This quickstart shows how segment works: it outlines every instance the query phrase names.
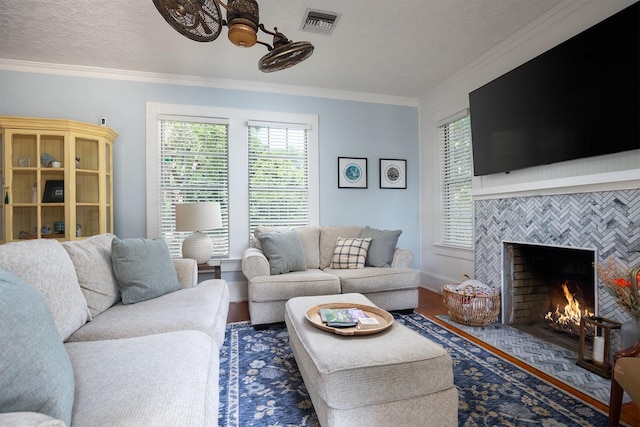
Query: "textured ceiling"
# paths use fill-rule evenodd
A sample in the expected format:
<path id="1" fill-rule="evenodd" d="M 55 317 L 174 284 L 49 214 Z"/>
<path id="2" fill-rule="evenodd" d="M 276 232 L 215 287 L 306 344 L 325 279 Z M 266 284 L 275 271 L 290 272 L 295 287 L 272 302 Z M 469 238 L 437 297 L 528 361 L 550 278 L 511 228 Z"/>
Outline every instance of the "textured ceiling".
<path id="1" fill-rule="evenodd" d="M 218 39 L 209 43 L 194 42 L 181 35 L 166 23 L 150 0 L 0 0 L 0 58 L 50 63 L 89 66 L 114 69 L 255 82 L 262 84 L 279 84 L 415 98 L 422 94 L 560 4 L 562 0 L 290 0 L 259 0 L 261 22 L 268 28 L 276 27 L 294 41 L 308 40 L 315 45 L 314 54 L 301 64 L 283 71 L 265 74 L 257 70 L 257 62 L 268 51 L 261 45 L 248 49 L 237 48 L 228 41 L 225 27 Z M 301 32 L 302 22 L 307 8 L 340 13 L 341 17 L 331 35 Z M 260 33 L 259 40 L 270 43 L 270 36 Z"/>

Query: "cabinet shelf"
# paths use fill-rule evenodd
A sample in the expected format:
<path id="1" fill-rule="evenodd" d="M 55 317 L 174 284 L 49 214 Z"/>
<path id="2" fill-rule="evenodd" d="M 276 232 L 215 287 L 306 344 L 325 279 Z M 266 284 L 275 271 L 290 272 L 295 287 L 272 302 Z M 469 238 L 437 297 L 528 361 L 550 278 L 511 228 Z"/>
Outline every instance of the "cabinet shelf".
<path id="1" fill-rule="evenodd" d="M 19 237 L 19 240 L 32 240 L 40 238 L 51 239 L 57 239 L 64 240 L 65 238 L 65 234 L 63 233 L 57 233 L 41 234 L 39 238 L 37 234 L 29 234 L 23 235 Z"/>
<path id="2" fill-rule="evenodd" d="M 117 134 L 108 127 L 67 120 L 0 116 L 0 150 L 2 157 L 0 172 L 2 176 L 4 193 L 8 195 L 9 203 L 3 204 L 1 209 L 2 223 L 0 243 L 26 239 L 47 238 L 62 240 L 77 240 L 77 235 L 84 237 L 108 232 L 113 233 L 113 190 L 112 150 Z M 52 167 L 40 164 L 43 158 L 47 161 L 59 161 L 63 167 Z M 46 197 L 54 202 L 43 202 L 48 181 L 58 181 L 54 184 L 50 182 Z M 52 231 L 49 235 L 38 232 L 47 225 Z M 64 227 L 64 233 L 52 232 L 57 223 L 56 231 Z"/>

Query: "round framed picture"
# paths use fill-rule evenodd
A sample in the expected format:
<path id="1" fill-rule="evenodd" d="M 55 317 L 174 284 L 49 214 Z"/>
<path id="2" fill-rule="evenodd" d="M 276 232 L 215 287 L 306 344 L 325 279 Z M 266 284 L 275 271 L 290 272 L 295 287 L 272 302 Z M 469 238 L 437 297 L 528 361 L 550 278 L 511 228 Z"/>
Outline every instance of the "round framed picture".
<path id="1" fill-rule="evenodd" d="M 356 158 L 338 157 L 338 188 L 367 188 L 367 158 Z"/>
<path id="2" fill-rule="evenodd" d="M 406 160 L 396 159 L 380 159 L 380 188 L 406 189 Z"/>

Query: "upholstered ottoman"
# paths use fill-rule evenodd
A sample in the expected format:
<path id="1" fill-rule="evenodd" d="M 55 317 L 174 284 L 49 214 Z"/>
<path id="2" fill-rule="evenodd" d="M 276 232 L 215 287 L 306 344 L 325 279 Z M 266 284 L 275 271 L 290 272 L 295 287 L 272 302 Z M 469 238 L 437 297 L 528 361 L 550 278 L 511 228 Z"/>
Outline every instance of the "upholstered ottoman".
<path id="1" fill-rule="evenodd" d="M 290 345 L 322 427 L 337 426 L 457 426 L 458 394 L 453 382 L 452 363 L 446 349 L 422 336 L 395 321 L 388 329 L 374 335 L 342 336 L 318 329 L 304 317 L 307 310 L 316 305 L 333 302 L 347 302 L 357 304 L 374 305 L 360 293 L 291 298 L 286 304 L 285 321 L 290 337 Z"/>

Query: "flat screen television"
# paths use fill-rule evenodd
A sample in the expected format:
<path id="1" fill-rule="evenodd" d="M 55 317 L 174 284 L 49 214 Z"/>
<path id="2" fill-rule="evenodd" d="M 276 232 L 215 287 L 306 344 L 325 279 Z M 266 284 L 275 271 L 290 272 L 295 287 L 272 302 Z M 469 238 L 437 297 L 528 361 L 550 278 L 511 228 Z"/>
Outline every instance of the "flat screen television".
<path id="1" fill-rule="evenodd" d="M 500 77 L 469 93 L 474 175 L 478 176 L 511 171 L 534 166 L 631 150 L 640 148 L 640 1 L 623 10 Z"/>

